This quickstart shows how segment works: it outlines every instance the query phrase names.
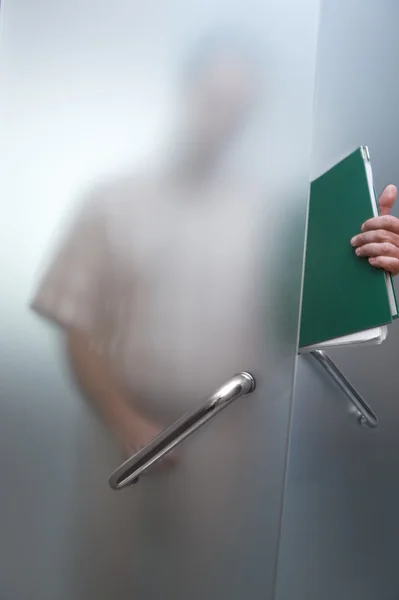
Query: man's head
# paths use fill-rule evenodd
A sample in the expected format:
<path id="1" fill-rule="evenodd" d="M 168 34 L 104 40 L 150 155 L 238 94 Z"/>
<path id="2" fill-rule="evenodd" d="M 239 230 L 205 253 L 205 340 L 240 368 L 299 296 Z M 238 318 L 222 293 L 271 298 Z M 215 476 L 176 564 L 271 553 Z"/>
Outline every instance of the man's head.
<path id="1" fill-rule="evenodd" d="M 248 47 L 234 38 L 225 38 L 221 39 L 207 39 L 199 46 L 186 67 L 184 83 L 188 105 L 188 124 L 191 141 L 197 145 L 202 151 L 216 153 L 221 150 L 244 125 L 254 102 L 257 84 L 256 62 Z"/>

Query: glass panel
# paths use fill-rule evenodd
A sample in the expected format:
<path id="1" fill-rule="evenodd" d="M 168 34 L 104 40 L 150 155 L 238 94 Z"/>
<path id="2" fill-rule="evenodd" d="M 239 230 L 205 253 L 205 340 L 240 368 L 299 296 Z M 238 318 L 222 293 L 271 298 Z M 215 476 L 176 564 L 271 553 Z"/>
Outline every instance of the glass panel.
<path id="1" fill-rule="evenodd" d="M 307 357 L 299 357 L 292 421 L 292 431 L 281 543 L 277 599 L 316 600 L 395 598 L 398 592 L 397 558 L 399 554 L 398 521 L 399 488 L 397 481 L 399 462 L 398 421 L 398 390 L 399 382 L 398 357 L 399 329 L 396 324 L 389 327 L 388 338 L 380 347 L 337 349 L 328 353 L 378 416 L 379 428 L 371 432 L 359 426 L 347 411 L 346 397 Z M 311 172 L 316 177 L 359 145 L 368 144 L 377 194 L 389 183 L 398 184 L 398 161 L 399 39 L 397 35 L 399 4 L 388 0 L 366 4 L 360 0 L 348 0 L 344 2 L 323 1 L 320 21 L 314 130 Z M 399 216 L 397 201 L 392 214 Z"/>
<path id="2" fill-rule="evenodd" d="M 318 0 L 249 0 L 204 2 L 199 0 L 139 1 L 71 0 L 14 0 L 3 5 L 1 92 L 2 130 L 0 187 L 3 201 L 2 274 L 1 374 L 3 403 L 0 435 L 4 487 L 1 508 L 6 556 L 1 565 L 5 597 L 77 600 L 129 598 L 271 598 L 273 592 L 295 359 L 307 196 L 318 10 Z M 135 450 L 186 411 L 197 407 L 234 373 L 247 370 L 256 376 L 257 393 L 237 401 L 180 448 L 172 464 L 165 464 L 124 493 L 108 490 L 107 478 L 125 454 Z M 34 306 L 53 326 L 27 309 L 35 289 Z M 84 393 L 73 383 L 77 375 Z"/>

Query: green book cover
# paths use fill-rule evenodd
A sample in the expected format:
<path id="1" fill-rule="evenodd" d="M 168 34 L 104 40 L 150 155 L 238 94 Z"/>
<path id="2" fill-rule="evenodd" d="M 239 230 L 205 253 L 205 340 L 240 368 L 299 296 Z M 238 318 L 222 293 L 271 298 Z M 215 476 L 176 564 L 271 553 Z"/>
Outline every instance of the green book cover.
<path id="1" fill-rule="evenodd" d="M 350 243 L 351 238 L 360 232 L 361 225 L 376 214 L 377 208 L 369 164 L 368 150 L 362 146 L 311 183 L 303 292 L 300 334 L 300 348 L 389 324 L 397 310 L 392 281 L 384 271 L 372 267 L 367 259 L 357 257 Z"/>

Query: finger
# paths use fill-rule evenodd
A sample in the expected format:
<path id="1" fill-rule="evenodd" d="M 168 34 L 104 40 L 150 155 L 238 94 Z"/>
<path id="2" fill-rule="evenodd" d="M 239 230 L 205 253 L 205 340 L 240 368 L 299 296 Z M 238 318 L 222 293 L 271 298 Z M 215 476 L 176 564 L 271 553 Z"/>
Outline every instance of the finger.
<path id="1" fill-rule="evenodd" d="M 399 273 L 399 258 L 390 257 L 384 256 L 375 257 L 369 258 L 369 262 L 373 267 L 380 268 L 393 274 Z"/>
<path id="2" fill-rule="evenodd" d="M 174 451 L 169 452 L 162 458 L 162 462 L 165 462 L 169 464 L 169 465 L 174 464 L 176 463 L 178 459 L 178 455 L 176 450 L 172 450 Z"/>
<path id="3" fill-rule="evenodd" d="M 178 455 L 177 451 L 174 451 L 170 453 L 166 457 L 168 461 L 174 464 L 178 462 Z"/>
<path id="4" fill-rule="evenodd" d="M 385 215 L 383 216 L 375 217 L 366 221 L 361 227 L 361 231 L 364 232 L 372 230 L 383 229 L 395 233 L 399 234 L 399 219 L 391 215 Z"/>
<path id="5" fill-rule="evenodd" d="M 371 244 L 366 244 L 356 249 L 356 254 L 361 257 L 374 257 L 381 256 L 399 258 L 399 248 L 393 244 L 389 243 L 369 243 Z"/>
<path id="6" fill-rule="evenodd" d="M 371 230 L 356 236 L 351 240 L 351 245 L 355 247 L 359 247 L 365 244 L 370 243 L 391 243 L 399 247 L 399 235 L 383 229 L 378 229 L 376 230 Z"/>
<path id="7" fill-rule="evenodd" d="M 176 457 L 172 458 L 171 457 L 167 455 L 163 457 L 158 461 L 151 467 L 151 471 L 157 471 L 155 472 L 168 470 L 174 467 L 177 463 Z"/>
<path id="8" fill-rule="evenodd" d="M 390 184 L 385 188 L 380 197 L 379 201 L 380 215 L 389 215 L 396 201 L 398 192 L 396 186 Z"/>

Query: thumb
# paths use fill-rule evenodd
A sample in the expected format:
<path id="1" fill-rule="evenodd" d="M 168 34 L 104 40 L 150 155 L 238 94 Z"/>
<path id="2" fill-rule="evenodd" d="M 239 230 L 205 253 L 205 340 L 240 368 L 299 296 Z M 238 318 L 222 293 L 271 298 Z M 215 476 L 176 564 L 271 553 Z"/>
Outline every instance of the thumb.
<path id="1" fill-rule="evenodd" d="M 379 201 L 380 215 L 389 215 L 396 201 L 398 193 L 397 187 L 391 184 L 385 188 L 380 197 Z"/>

